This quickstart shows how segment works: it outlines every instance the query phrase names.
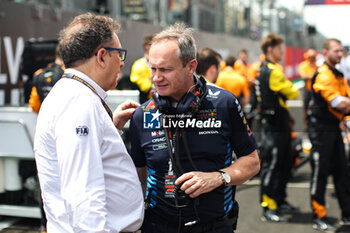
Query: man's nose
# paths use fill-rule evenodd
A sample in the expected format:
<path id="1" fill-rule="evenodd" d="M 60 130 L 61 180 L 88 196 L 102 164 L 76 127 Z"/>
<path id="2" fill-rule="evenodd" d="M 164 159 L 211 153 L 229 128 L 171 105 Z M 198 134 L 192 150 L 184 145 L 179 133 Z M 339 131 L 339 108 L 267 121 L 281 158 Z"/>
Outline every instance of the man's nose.
<path id="1" fill-rule="evenodd" d="M 154 71 L 152 74 L 152 81 L 155 82 L 160 81 L 162 77 L 158 71 Z"/>

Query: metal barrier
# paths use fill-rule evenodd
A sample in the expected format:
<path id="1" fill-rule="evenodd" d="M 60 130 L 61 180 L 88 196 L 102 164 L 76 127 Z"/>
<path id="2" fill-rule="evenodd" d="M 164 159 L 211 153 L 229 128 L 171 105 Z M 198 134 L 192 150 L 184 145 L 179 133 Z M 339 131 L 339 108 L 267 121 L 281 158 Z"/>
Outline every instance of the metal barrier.
<path id="1" fill-rule="evenodd" d="M 0 193 L 2 194 L 4 203 L 0 204 L 0 215 L 13 216 L 32 218 L 41 218 L 40 208 L 36 206 L 26 206 L 19 203 L 18 199 L 22 199 L 23 192 L 23 181 L 19 171 L 20 161 L 25 160 L 34 160 L 33 144 L 34 132 L 36 121 L 36 114 L 31 111 L 31 109 L 24 107 L 1 107 L 0 110 Z M 7 204 L 12 202 L 17 204 Z"/>
<path id="2" fill-rule="evenodd" d="M 26 203 L 22 203 L 24 196 L 28 194 L 27 190 L 26 182 L 20 173 L 20 166 L 23 162 L 31 161 L 27 167 L 31 172 L 35 169 L 33 145 L 37 115 L 28 107 L 0 107 L 0 215 L 33 218 L 42 218 L 39 206 L 31 206 Z M 106 101 L 113 112 L 119 104 L 127 100 L 139 101 L 139 91 L 129 90 L 124 91 L 116 90 L 110 90 Z M 31 195 L 40 195 L 39 187 L 34 186 L 31 191 Z M 127 145 L 129 144 L 128 139 L 128 132 L 123 136 Z M 128 123 L 125 127 L 125 131 L 128 131 Z"/>

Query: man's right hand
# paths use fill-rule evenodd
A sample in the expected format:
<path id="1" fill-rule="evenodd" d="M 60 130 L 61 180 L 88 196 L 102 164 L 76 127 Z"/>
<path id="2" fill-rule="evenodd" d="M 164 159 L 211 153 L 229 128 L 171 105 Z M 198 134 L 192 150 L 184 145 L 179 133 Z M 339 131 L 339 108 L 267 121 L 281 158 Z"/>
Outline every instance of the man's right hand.
<path id="1" fill-rule="evenodd" d="M 222 185 L 223 183 L 222 179 L 221 178 L 221 174 L 218 172 L 206 172 L 192 171 L 194 172 L 189 172 L 184 174 L 178 178 L 175 182 L 175 185 L 179 185 L 182 184 L 181 186 L 181 190 L 185 192 L 187 194 L 192 198 L 198 197 L 201 194 L 210 192 L 214 189 Z"/>
<path id="2" fill-rule="evenodd" d="M 133 101 L 128 101 L 119 105 L 113 113 L 113 122 L 116 127 L 120 130 L 122 130 L 127 121 L 131 118 L 137 107 L 141 105 Z"/>

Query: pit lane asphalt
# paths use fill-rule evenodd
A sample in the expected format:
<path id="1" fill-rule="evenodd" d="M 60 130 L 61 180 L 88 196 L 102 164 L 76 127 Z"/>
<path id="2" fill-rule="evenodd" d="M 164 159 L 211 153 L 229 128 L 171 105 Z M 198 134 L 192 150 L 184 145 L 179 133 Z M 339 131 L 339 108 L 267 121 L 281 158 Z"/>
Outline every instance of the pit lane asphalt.
<path id="1" fill-rule="evenodd" d="M 288 222 L 282 223 L 263 222 L 261 219 L 262 209 L 259 205 L 259 189 L 260 179 L 256 177 L 245 183 L 237 187 L 236 198 L 238 200 L 240 207 L 238 226 L 236 233 L 315 233 L 320 232 L 312 228 L 312 218 L 309 193 L 310 181 L 310 172 L 311 172 L 309 164 L 307 163 L 297 170 L 293 172 L 292 178 L 288 185 L 287 191 L 288 195 L 287 201 L 300 209 L 300 212 L 296 213 L 297 214 L 286 215 Z M 40 232 L 40 221 L 36 219 L 25 219 L 19 218 L 1 217 L 0 222 L 0 233 L 36 233 Z M 326 197 L 328 216 L 338 228 L 335 232 L 339 233 L 350 232 L 350 227 L 339 226 L 338 221 L 341 216 L 339 205 L 335 196 L 334 188 L 331 177 L 330 177 L 326 192 Z"/>

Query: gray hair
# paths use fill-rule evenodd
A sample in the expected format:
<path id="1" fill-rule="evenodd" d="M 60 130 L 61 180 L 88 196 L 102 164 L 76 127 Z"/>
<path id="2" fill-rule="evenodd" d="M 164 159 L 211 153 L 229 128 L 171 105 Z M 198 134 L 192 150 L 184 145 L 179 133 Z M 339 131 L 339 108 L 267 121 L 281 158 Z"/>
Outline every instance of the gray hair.
<path id="1" fill-rule="evenodd" d="M 171 25 L 164 30 L 157 34 L 153 39 L 152 43 L 168 39 L 176 39 L 179 47 L 178 56 L 182 62 L 183 66 L 184 67 L 185 67 L 187 63 L 193 59 L 196 59 L 197 48 L 196 47 L 195 41 L 193 35 L 193 29 L 189 27 L 185 24 L 185 23 L 181 22 L 180 23 L 176 23 L 173 25 Z"/>
<path id="2" fill-rule="evenodd" d="M 115 20 L 107 16 L 96 15 L 91 13 L 87 13 L 76 16 L 68 25 L 68 26 L 61 30 L 59 36 L 59 51 L 65 64 L 66 68 L 74 67 L 82 63 L 87 59 L 94 55 L 99 48 L 110 45 L 113 41 L 113 34 L 119 32 L 120 26 Z"/>

